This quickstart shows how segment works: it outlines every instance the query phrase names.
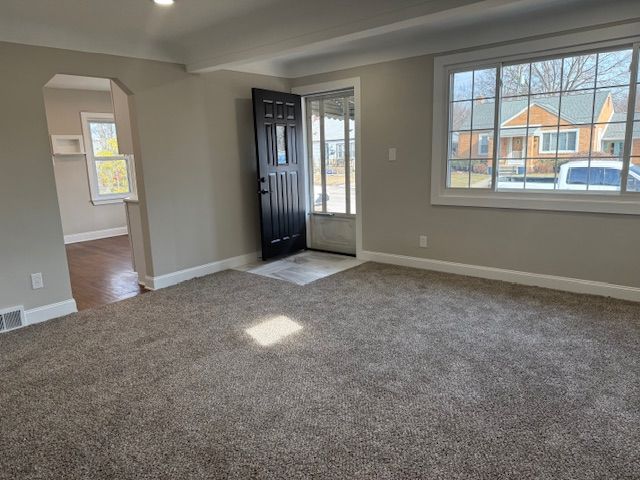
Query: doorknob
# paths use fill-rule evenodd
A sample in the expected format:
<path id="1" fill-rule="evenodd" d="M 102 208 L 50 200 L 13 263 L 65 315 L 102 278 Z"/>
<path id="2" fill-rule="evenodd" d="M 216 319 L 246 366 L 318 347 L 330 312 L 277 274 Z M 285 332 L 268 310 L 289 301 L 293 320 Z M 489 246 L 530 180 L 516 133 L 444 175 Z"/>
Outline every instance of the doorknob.
<path id="1" fill-rule="evenodd" d="M 269 192 L 268 190 L 262 189 L 257 193 L 262 194 L 268 194 Z"/>

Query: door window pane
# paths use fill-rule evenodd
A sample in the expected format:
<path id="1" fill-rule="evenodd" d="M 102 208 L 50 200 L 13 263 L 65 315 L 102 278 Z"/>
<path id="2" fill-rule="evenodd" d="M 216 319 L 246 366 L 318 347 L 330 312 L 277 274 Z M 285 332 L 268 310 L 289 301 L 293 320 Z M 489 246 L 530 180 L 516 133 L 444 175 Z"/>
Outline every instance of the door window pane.
<path id="1" fill-rule="evenodd" d="M 287 148 L 286 127 L 283 125 L 276 125 L 276 137 L 277 159 L 277 165 L 285 165 L 288 163 L 287 154 Z"/>

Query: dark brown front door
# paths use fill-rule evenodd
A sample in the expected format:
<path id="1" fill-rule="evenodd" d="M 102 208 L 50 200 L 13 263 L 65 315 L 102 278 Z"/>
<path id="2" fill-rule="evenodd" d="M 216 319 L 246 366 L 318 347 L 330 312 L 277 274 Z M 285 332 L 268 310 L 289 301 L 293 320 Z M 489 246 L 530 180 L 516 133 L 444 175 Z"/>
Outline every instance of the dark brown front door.
<path id="1" fill-rule="evenodd" d="M 297 251 L 306 248 L 305 199 L 305 185 L 303 171 L 303 146 L 301 97 L 292 94 L 258 89 L 253 89 L 254 120 L 258 169 L 258 194 L 260 198 L 262 247 L 262 256 L 263 260 Z"/>

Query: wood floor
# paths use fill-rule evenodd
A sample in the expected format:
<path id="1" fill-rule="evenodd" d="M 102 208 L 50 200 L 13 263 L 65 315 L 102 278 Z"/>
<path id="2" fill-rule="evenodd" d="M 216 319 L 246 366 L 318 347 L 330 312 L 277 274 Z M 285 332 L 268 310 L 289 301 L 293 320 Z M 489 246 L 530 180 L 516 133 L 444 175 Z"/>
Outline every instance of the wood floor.
<path id="1" fill-rule="evenodd" d="M 138 284 L 137 274 L 132 270 L 131 250 L 128 235 L 66 245 L 73 295 L 79 310 L 92 308 L 135 296 L 145 292 Z"/>

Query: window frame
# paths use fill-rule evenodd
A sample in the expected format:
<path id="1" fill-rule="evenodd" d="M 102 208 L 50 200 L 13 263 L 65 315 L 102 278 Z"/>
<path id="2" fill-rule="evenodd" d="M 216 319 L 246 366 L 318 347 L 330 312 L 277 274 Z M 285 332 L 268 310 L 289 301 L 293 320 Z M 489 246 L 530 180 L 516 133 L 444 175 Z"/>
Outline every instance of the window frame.
<path id="1" fill-rule="evenodd" d="M 640 23 L 630 24 L 511 44 L 479 50 L 470 51 L 436 57 L 434 61 L 433 135 L 431 171 L 431 204 L 444 205 L 586 212 L 626 214 L 640 214 L 640 196 L 638 192 L 623 192 L 627 182 L 632 140 L 630 132 L 626 134 L 623 156 L 624 169 L 622 173 L 621 191 L 551 191 L 497 188 L 497 168 L 493 168 L 491 188 L 479 189 L 450 188 L 447 184 L 447 160 L 449 144 L 448 123 L 441 120 L 449 118 L 450 80 L 452 73 L 474 69 L 497 68 L 497 83 L 499 83 L 502 65 L 543 60 L 563 56 L 626 48 L 633 48 L 629 93 L 631 105 L 637 93 L 639 47 L 640 37 L 637 33 Z M 630 108 L 627 117 L 627 132 L 633 123 L 634 109 Z M 493 158 L 495 162 L 499 141 L 494 141 Z M 500 105 L 500 91 L 496 90 L 496 111 Z M 499 136 L 499 130 L 494 132 L 494 136 Z M 496 115 L 495 126 L 499 121 Z"/>
<path id="2" fill-rule="evenodd" d="M 110 113 L 80 112 L 85 150 L 85 156 L 87 171 L 89 182 L 90 200 L 93 205 L 103 205 L 108 204 L 123 203 L 125 198 L 136 197 L 136 186 L 134 165 L 132 156 L 124 154 L 108 157 L 101 157 L 95 158 L 93 150 L 93 145 L 89 123 L 93 121 L 102 122 L 110 122 L 115 124 L 115 115 Z M 100 194 L 97 173 L 96 162 L 100 161 L 117 160 L 123 159 L 127 162 L 127 169 L 129 188 L 129 192 L 117 194 Z"/>

